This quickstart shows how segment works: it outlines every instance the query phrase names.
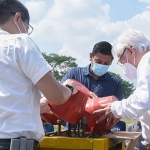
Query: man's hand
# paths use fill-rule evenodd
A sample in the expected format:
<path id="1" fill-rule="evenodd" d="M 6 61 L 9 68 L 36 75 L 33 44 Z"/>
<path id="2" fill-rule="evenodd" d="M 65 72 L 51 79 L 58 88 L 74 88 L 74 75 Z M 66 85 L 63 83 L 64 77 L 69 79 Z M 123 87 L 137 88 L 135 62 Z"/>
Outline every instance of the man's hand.
<path id="1" fill-rule="evenodd" d="M 97 95 L 94 93 L 90 91 L 90 98 L 97 98 Z"/>
<path id="2" fill-rule="evenodd" d="M 48 104 L 48 100 L 44 97 L 43 96 L 40 100 L 40 114 L 49 113 L 50 113 L 51 109 Z"/>
<path id="3" fill-rule="evenodd" d="M 149 149 L 150 147 L 150 143 L 149 143 L 146 141 L 141 141 L 142 145 L 146 148 Z"/>
<path id="4" fill-rule="evenodd" d="M 49 122 L 45 116 L 43 115 L 44 113 L 48 114 L 52 113 L 51 110 L 51 109 L 48 104 L 48 100 L 44 97 L 43 96 L 40 100 L 40 115 L 43 123 Z"/>
<path id="5" fill-rule="evenodd" d="M 73 80 L 69 79 L 68 79 L 62 84 L 65 86 L 67 84 L 73 87 L 73 94 L 72 92 L 73 95 L 77 93 L 78 91 L 77 87 Z"/>
<path id="6" fill-rule="evenodd" d="M 96 123 L 97 124 L 107 118 L 106 126 L 108 126 L 110 122 L 115 122 L 116 120 L 116 119 L 112 113 L 111 110 L 111 103 L 107 104 L 102 104 L 101 106 L 105 108 L 101 109 L 100 109 L 93 112 L 93 114 L 103 114 L 102 118 L 101 116 L 100 119 L 97 120 Z"/>

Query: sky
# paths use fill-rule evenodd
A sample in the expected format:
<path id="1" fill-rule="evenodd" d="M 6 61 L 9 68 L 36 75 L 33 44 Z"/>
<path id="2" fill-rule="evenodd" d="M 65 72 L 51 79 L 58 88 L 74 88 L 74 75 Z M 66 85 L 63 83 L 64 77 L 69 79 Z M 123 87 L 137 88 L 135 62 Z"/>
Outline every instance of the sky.
<path id="1" fill-rule="evenodd" d="M 28 8 L 30 15 L 30 23 L 34 28 L 34 32 L 30 35 L 40 48 L 41 52 L 45 52 L 46 54 L 55 53 L 61 55 L 71 56 L 77 59 L 76 63 L 81 67 L 86 66 L 90 63 L 89 57 L 89 53 L 92 52 L 93 47 L 97 42 L 102 41 L 108 41 L 113 45 L 115 40 L 125 29 L 130 28 L 136 29 L 142 31 L 149 40 L 150 38 L 150 0 L 19 0 Z M 117 59 L 115 58 L 109 70 L 115 73 L 120 74 L 123 79 L 135 84 L 136 81 L 131 81 L 123 75 L 123 71 L 121 67 L 117 65 Z"/>

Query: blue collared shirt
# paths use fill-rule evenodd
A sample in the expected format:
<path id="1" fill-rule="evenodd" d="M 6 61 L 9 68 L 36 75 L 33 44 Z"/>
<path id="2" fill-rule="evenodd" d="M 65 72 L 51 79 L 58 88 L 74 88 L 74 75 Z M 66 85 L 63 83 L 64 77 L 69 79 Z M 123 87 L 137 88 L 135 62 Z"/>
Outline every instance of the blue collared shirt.
<path id="1" fill-rule="evenodd" d="M 102 76 L 97 80 L 95 80 L 90 72 L 90 65 L 89 65 L 85 67 L 76 67 L 69 69 L 63 78 L 62 77 L 61 83 L 62 83 L 68 79 L 74 79 L 80 82 L 87 87 L 90 91 L 95 93 L 98 97 L 102 97 L 115 95 L 119 100 L 122 100 L 122 86 L 120 80 L 113 75 L 109 73 L 109 72 Z"/>

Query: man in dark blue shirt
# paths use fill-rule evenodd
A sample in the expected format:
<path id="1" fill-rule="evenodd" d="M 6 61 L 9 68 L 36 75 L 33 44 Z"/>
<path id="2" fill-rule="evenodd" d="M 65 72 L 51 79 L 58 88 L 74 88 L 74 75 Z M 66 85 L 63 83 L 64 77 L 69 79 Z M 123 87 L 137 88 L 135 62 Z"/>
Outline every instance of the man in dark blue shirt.
<path id="1" fill-rule="evenodd" d="M 126 131 L 126 123 L 123 121 L 119 121 L 112 127 L 113 128 L 109 131 L 112 132 L 125 131 Z"/>
<path id="2" fill-rule="evenodd" d="M 109 67 L 112 63 L 113 59 L 113 56 L 111 52 L 112 48 L 112 45 L 109 43 L 105 41 L 101 41 L 103 42 L 99 42 L 94 45 L 92 53 L 90 53 L 90 59 L 91 63 L 88 66 L 84 67 L 75 67 L 68 70 L 64 77 L 63 77 L 61 81 L 62 83 L 68 79 L 74 79 L 80 82 L 88 88 L 91 93 L 91 97 L 96 97 L 94 96 L 102 97 L 115 95 L 120 101 L 122 98 L 122 86 L 120 80 L 110 73 L 108 71 Z"/>

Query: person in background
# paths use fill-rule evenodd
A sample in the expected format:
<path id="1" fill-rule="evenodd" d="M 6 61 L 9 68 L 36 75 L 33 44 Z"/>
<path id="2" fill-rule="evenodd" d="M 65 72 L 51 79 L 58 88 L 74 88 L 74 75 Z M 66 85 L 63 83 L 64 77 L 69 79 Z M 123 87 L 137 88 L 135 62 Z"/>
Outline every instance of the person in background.
<path id="1" fill-rule="evenodd" d="M 14 149 L 14 141 L 18 141 L 18 147 L 15 147 L 15 150 L 20 149 L 19 144 L 21 147 L 20 139 L 24 138 L 27 142 L 22 144 L 29 144 L 28 143 L 29 139 L 33 141 L 33 148 L 37 149 L 39 142 L 43 139 L 44 135 L 43 127 L 42 122 L 40 116 L 40 93 L 42 92 L 47 99 L 49 101 L 55 104 L 60 104 L 64 103 L 73 95 L 77 93 L 77 88 L 73 82 L 69 80 L 65 81 L 64 84 L 60 84 L 55 78 L 52 73 L 52 69 L 43 57 L 38 46 L 37 45 L 28 34 L 32 34 L 33 28 L 30 24 L 30 17 L 27 8 L 18 0 L 0 0 L 0 147 L 5 150 Z M 73 87 L 70 89 L 64 85 L 68 84 Z M 44 103 L 41 107 L 41 111 L 44 112 Z M 25 145 L 26 149 L 27 145 Z"/>
<path id="2" fill-rule="evenodd" d="M 118 58 L 118 63 L 122 66 L 125 77 L 126 75 L 129 79 L 133 80 L 137 78 L 137 85 L 135 91 L 126 99 L 121 100 L 123 101 L 117 101 L 110 104 L 104 105 L 103 104 L 104 109 L 98 110 L 92 113 L 103 113 L 106 114 L 95 122 L 98 123 L 104 119 L 107 118 L 107 124 L 105 125 L 108 125 L 110 121 L 114 121 L 117 118 L 121 118 L 139 120 L 141 124 L 142 130 L 142 137 L 146 140 L 141 143 L 146 147 L 150 147 L 150 114 L 150 41 L 146 38 L 142 32 L 137 30 L 131 29 L 127 29 L 118 37 L 114 45 L 114 50 Z"/>
<path id="3" fill-rule="evenodd" d="M 91 63 L 84 67 L 76 67 L 72 68 L 66 72 L 61 81 L 63 83 L 65 80 L 70 79 L 74 79 L 78 81 L 88 88 L 90 92 L 90 96 L 91 98 L 96 97 L 103 97 L 115 95 L 120 101 L 122 98 L 122 86 L 120 80 L 110 73 L 108 71 L 109 68 L 112 63 L 113 59 L 112 50 L 112 45 L 109 43 L 105 41 L 101 41 L 101 42 L 96 43 L 93 48 L 93 51 L 89 54 L 89 58 L 91 62 Z M 76 128 L 76 125 L 72 125 L 72 128 Z M 66 129 L 68 128 L 68 124 L 65 128 Z M 122 125 L 120 123 L 120 130 Z"/>
<path id="4" fill-rule="evenodd" d="M 127 130 L 129 132 L 142 132 L 142 129 L 140 121 L 137 121 L 133 123 L 128 125 Z M 145 140 L 143 138 L 141 134 L 133 150 L 150 150 L 150 148 L 145 148 L 142 144 L 141 142 Z M 125 143 L 126 146 L 128 146 L 128 144 L 130 141 L 131 140 L 126 140 Z"/>
<path id="5" fill-rule="evenodd" d="M 125 122 L 120 120 L 121 121 L 119 121 L 114 125 L 110 131 L 111 132 L 125 131 L 126 131 L 126 123 Z"/>

